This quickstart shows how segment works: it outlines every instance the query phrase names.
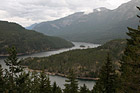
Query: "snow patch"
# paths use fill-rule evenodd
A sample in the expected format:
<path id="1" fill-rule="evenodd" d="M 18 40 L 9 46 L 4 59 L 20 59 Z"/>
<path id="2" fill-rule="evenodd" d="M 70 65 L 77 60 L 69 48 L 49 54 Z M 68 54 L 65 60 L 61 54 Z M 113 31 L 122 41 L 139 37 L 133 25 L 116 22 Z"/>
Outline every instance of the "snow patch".
<path id="1" fill-rule="evenodd" d="M 101 11 L 100 7 L 99 9 L 98 7 L 97 11 Z"/>

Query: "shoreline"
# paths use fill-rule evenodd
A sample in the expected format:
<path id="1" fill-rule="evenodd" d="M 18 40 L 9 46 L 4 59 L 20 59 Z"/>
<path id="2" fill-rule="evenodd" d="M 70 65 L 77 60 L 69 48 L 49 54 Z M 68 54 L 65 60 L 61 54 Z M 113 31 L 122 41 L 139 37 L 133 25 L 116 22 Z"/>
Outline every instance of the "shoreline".
<path id="1" fill-rule="evenodd" d="M 57 73 L 51 72 L 53 73 L 46 71 L 44 72 L 48 75 L 55 76 L 59 76 L 67 78 L 67 75 L 59 73 Z M 99 80 L 99 78 L 95 78 L 87 77 L 76 77 L 76 79 L 82 80 L 95 81 Z M 38 72 L 43 72 L 40 70 L 35 70 L 31 69 L 26 66 L 24 66 L 25 68 L 24 69 L 30 72 L 35 72 L 33 71 Z"/>
<path id="2" fill-rule="evenodd" d="M 57 49 L 50 49 L 42 51 L 31 52 L 27 53 L 17 53 L 17 57 L 18 56 L 31 55 L 32 54 L 44 52 L 55 51 L 61 49 L 71 48 L 74 47 L 74 46 L 70 47 L 66 47 Z M 10 55 L 8 54 L 0 54 L 0 57 L 8 57 Z"/>
<path id="3" fill-rule="evenodd" d="M 75 47 L 74 43 L 76 42 L 72 42 L 73 44 L 73 46 L 69 47 L 58 48 L 54 49 L 50 49 L 39 51 L 30 52 L 22 53 L 17 53 L 17 57 L 18 56 L 31 55 L 37 53 L 45 52 L 54 51 L 62 49 L 72 48 Z M 0 54 L 0 57 L 8 57 L 10 55 L 6 54 Z M 97 43 L 97 47 L 101 45 L 99 43 L 98 45 Z M 87 47 L 90 48 L 97 48 L 95 47 Z M 90 44 L 94 44 L 95 43 L 90 43 Z M 87 42 L 82 42 L 85 43 Z M 80 45 L 79 47 L 81 48 Z M 80 43 L 80 42 L 79 41 L 79 43 Z M 96 44 L 95 44 L 95 45 L 96 45 Z"/>

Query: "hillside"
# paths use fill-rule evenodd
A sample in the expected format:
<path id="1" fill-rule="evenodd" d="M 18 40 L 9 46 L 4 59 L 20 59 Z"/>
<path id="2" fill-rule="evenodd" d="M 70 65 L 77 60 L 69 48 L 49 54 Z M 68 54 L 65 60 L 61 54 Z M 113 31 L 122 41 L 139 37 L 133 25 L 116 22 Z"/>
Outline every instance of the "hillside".
<path id="1" fill-rule="evenodd" d="M 71 47 L 74 45 L 72 43 L 63 39 L 56 37 L 47 36 L 41 33 L 33 31 L 34 30 L 27 30 L 21 26 L 15 23 L 11 23 L 4 21 L 0 21 L 0 55 L 4 55 L 7 54 L 6 49 L 7 47 L 16 46 L 18 54 L 26 54 L 38 52 L 52 50 L 50 49 L 55 49 Z"/>
<path id="2" fill-rule="evenodd" d="M 88 14 L 84 14 L 84 12 L 78 12 L 60 19 L 52 21 L 43 22 L 36 25 L 33 29 L 39 32 L 47 34 L 53 36 L 57 36 L 62 37 L 68 40 L 75 41 L 85 42 L 100 43 L 104 43 L 113 39 L 127 38 L 125 37 L 127 37 L 126 33 L 127 31 L 126 27 L 131 27 L 136 28 L 138 23 L 138 19 L 136 17 L 137 14 L 139 14 L 139 10 L 135 7 L 140 5 L 140 4 L 139 0 L 133 0 L 129 2 L 121 5 L 121 6 L 116 9 L 112 10 L 107 9 L 103 7 L 102 7 L 98 9 L 94 9 L 92 13 Z"/>
<path id="3" fill-rule="evenodd" d="M 107 53 L 111 53 L 110 54 L 112 58 L 113 63 L 114 61 L 114 65 L 117 69 L 119 60 L 120 59 L 123 53 L 124 47 L 125 49 L 126 41 L 124 40 L 113 40 L 99 47 L 91 49 L 79 50 L 74 50 L 70 51 L 55 55 L 49 57 L 35 58 L 28 58 L 22 61 L 22 65 L 27 66 L 31 69 L 38 70 L 44 69 L 48 72 L 57 74 L 58 75 L 68 75 L 69 71 L 69 69 L 73 69 L 78 77 L 87 77 L 94 78 L 98 77 L 99 69 L 100 69 L 102 65 L 105 61 L 107 54 Z"/>

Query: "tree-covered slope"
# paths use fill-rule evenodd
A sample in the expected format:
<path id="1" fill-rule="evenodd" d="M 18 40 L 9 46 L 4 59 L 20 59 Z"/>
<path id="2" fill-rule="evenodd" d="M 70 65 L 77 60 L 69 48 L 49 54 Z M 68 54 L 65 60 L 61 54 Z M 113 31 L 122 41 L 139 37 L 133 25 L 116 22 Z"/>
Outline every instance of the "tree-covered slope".
<path id="1" fill-rule="evenodd" d="M 69 69 L 73 69 L 77 75 L 77 77 L 89 77 L 96 78 L 102 65 L 106 60 L 107 53 L 109 52 L 111 56 L 114 63 L 118 65 L 119 58 L 121 58 L 121 56 L 123 53 L 126 43 L 126 41 L 124 40 L 113 40 L 99 47 L 91 49 L 79 50 L 74 50 L 70 51 L 55 55 L 49 57 L 35 58 L 29 58 L 25 59 L 22 63 L 22 65 L 28 66 L 29 68 L 37 70 L 44 69 L 49 72 L 60 74 L 68 75 L 69 71 Z"/>
<path id="2" fill-rule="evenodd" d="M 45 51 L 52 49 L 57 49 L 61 48 L 72 47 L 73 45 L 72 43 L 63 39 L 56 37 L 47 36 L 38 32 L 33 31 L 31 30 L 27 30 L 21 26 L 15 23 L 11 23 L 4 21 L 0 21 L 0 54 L 2 55 L 7 54 L 6 49 L 8 47 L 12 46 L 16 46 L 17 50 L 18 53 L 25 54 L 38 52 Z"/>

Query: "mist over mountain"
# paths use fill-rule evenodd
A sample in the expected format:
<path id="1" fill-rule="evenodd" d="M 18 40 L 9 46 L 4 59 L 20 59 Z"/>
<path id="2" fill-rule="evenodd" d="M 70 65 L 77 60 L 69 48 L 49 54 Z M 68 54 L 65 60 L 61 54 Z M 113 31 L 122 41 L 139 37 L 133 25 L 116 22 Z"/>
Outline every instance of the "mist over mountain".
<path id="1" fill-rule="evenodd" d="M 53 36 L 58 36 L 64 38 L 68 40 L 75 41 L 88 42 L 99 43 L 103 43 L 110 40 L 115 39 L 122 38 L 126 38 L 127 36 L 126 37 L 127 28 L 125 27 L 132 27 L 136 28 L 137 23 L 138 25 L 138 20 L 136 17 L 136 16 L 139 12 L 136 7 L 136 6 L 140 5 L 140 4 L 139 0 L 133 0 L 129 2 L 121 5 L 121 6 L 114 10 L 110 10 L 103 7 L 96 9 L 94 9 L 92 13 L 86 14 L 83 12 L 78 12 L 60 19 L 52 21 L 43 22 L 38 24 L 34 27 L 32 28 L 35 30 L 42 33 Z"/>

